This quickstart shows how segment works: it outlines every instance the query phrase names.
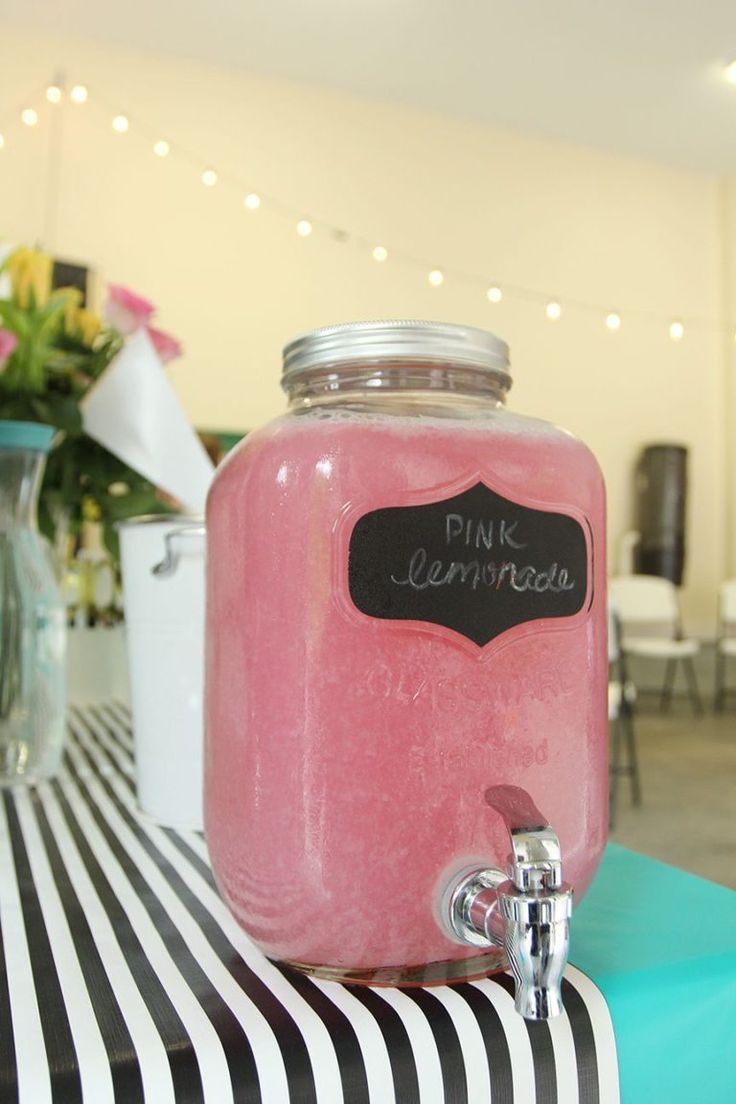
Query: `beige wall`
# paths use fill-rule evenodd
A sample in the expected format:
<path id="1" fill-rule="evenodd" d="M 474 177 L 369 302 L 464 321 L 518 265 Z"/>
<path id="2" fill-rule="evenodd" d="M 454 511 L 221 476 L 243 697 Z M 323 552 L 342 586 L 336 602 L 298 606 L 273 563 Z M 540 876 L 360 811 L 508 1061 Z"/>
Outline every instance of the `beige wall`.
<path id="1" fill-rule="evenodd" d="M 727 348 L 717 325 L 724 309 L 724 211 L 736 208 L 736 194 L 712 178 L 491 129 L 441 116 L 201 65 L 74 42 L 46 41 L 9 29 L 0 38 L 0 125 L 9 139 L 0 161 L 0 234 L 15 240 L 40 239 L 58 254 L 89 260 L 109 279 L 127 283 L 161 304 L 160 324 L 181 336 L 188 350 L 171 375 L 191 417 L 201 426 L 252 427 L 282 409 L 278 380 L 280 345 L 298 331 L 334 321 L 381 316 L 436 317 L 490 327 L 511 343 L 516 381 L 510 401 L 515 408 L 563 423 L 588 441 L 600 458 L 609 486 L 611 547 L 631 522 L 632 466 L 641 444 L 664 439 L 685 443 L 691 448 L 690 542 L 685 611 L 692 629 L 710 630 L 716 585 L 725 570 Z M 242 207 L 242 192 L 252 187 L 296 210 L 441 266 L 480 275 L 480 285 L 449 280 L 440 291 L 428 287 L 423 269 L 397 263 L 377 264 L 363 250 L 319 233 L 301 241 L 292 221 L 264 209 L 253 215 Z M 90 103 L 64 111 L 60 174 L 49 195 L 47 152 L 54 139 L 45 120 L 35 132 L 7 122 L 28 91 L 42 87 L 57 67 L 90 86 Z M 622 312 L 622 330 L 609 334 L 601 318 L 570 306 L 558 324 L 548 323 L 539 304 L 509 297 L 494 308 L 484 299 L 484 279 L 608 306 Z M 222 173 L 222 184 L 207 190 L 199 181 L 199 160 L 155 159 L 150 140 L 162 135 L 203 156 Z M 669 316 L 709 319 L 676 344 L 666 335 Z M 108 121 L 117 109 L 128 112 L 134 125 L 126 137 L 113 134 Z"/>

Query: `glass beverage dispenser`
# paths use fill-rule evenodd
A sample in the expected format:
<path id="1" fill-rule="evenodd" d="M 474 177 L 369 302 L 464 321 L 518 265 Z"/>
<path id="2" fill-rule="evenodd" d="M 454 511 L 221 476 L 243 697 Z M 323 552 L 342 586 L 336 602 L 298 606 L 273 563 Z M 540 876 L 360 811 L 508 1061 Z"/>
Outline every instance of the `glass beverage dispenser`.
<path id="1" fill-rule="evenodd" d="M 285 349 L 283 381 L 289 412 L 246 438 L 219 469 L 209 499 L 205 824 L 212 862 L 221 891 L 243 927 L 267 955 L 323 977 L 354 982 L 407 985 L 483 976 L 510 961 L 517 979 L 517 1009 L 532 1019 L 557 1013 L 572 897 L 584 894 L 599 860 L 607 835 L 607 754 L 604 487 L 596 460 L 579 440 L 554 425 L 504 409 L 510 382 L 507 346 L 491 334 L 470 327 L 424 322 L 373 322 L 331 327 L 298 338 Z"/>

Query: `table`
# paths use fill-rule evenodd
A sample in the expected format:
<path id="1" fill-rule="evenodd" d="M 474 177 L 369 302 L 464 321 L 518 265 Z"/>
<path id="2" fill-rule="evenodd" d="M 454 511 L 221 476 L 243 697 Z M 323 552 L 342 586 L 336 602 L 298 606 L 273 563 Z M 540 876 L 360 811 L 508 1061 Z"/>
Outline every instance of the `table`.
<path id="1" fill-rule="evenodd" d="M 233 921 L 216 892 L 201 835 L 157 828 L 136 809 L 129 713 L 118 703 L 72 709 L 63 770 L 54 782 L 4 793 L 0 821 L 0 1104 L 141 1102 L 148 1104 L 282 1104 L 443 1104 L 575 1104 L 617 1104 L 618 1082 L 611 1018 L 593 976 L 611 1006 L 621 1060 L 624 1104 L 726 1101 L 735 1076 L 733 1050 L 722 1049 L 715 1071 L 711 1044 L 682 1045 L 711 1022 L 713 1008 L 723 1009 L 724 1031 L 730 1031 L 729 1011 L 736 1012 L 734 965 L 734 895 L 617 848 L 610 848 L 595 884 L 573 921 L 573 960 L 564 984 L 567 1014 L 549 1024 L 526 1025 L 513 1011 L 511 979 L 506 976 L 458 986 L 409 991 L 367 989 L 306 978 L 266 960 Z M 708 944 L 684 943 L 696 915 L 702 922 Z M 707 909 L 717 902 L 719 917 L 708 920 Z M 677 1095 L 698 1083 L 701 1094 Z M 641 1041 L 648 1047 L 642 1061 L 636 1055 Z M 673 921 L 662 936 L 664 915 Z"/>

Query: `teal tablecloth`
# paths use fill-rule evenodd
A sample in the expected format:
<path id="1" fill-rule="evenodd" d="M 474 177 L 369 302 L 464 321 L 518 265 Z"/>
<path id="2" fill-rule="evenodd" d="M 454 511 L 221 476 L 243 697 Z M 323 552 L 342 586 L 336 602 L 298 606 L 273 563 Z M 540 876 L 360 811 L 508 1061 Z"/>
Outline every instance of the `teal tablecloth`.
<path id="1" fill-rule="evenodd" d="M 570 960 L 598 984 L 610 1007 L 618 1048 L 622 1104 L 734 1104 L 736 1097 L 736 892 L 617 846 L 609 845 L 594 883 L 574 915 Z"/>

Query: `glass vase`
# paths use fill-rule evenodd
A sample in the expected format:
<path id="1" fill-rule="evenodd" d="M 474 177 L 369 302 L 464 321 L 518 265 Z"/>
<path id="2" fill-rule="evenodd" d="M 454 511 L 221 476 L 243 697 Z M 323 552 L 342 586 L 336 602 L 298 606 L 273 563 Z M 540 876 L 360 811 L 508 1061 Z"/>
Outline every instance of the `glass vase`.
<path id="1" fill-rule="evenodd" d="M 50 556 L 37 525 L 37 502 L 47 453 L 54 430 L 43 424 L 0 421 L 0 785 L 40 781 L 54 775 L 60 765 L 65 727 L 65 617 L 61 595 L 52 570 Z"/>

